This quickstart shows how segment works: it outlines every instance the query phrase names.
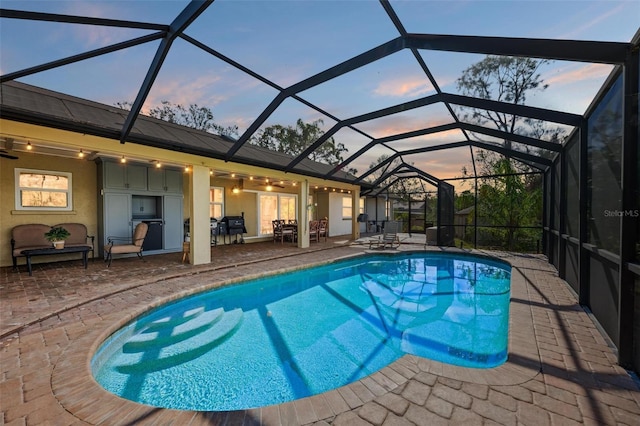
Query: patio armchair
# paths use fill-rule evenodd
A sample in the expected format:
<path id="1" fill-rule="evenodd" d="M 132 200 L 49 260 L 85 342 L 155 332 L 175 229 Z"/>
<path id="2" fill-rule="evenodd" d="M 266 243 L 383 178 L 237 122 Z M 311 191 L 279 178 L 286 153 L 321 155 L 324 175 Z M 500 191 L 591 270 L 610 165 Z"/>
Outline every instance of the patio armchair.
<path id="1" fill-rule="evenodd" d="M 105 262 L 108 262 L 107 267 L 111 265 L 113 254 L 128 254 L 135 253 L 142 260 L 143 243 L 148 230 L 148 225 L 145 223 L 138 223 L 135 228 L 132 237 L 119 237 L 109 236 L 107 239 L 109 244 L 104 248 L 106 255 Z M 121 244 L 115 244 L 120 240 Z"/>

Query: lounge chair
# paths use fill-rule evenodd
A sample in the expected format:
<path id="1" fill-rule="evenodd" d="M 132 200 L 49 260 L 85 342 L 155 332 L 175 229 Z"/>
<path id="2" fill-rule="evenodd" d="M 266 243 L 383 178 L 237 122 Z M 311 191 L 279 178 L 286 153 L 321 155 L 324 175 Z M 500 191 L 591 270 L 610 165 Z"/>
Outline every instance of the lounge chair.
<path id="1" fill-rule="evenodd" d="M 108 262 L 107 268 L 111 265 L 112 257 L 113 254 L 124 254 L 135 253 L 142 260 L 143 243 L 148 230 L 148 225 L 145 223 L 139 223 L 135 229 L 132 238 L 126 237 L 118 237 L 108 236 L 108 245 L 104 248 L 106 255 L 105 261 Z M 122 241 L 122 244 L 115 244 L 116 241 Z"/>
<path id="2" fill-rule="evenodd" d="M 379 238 L 369 240 L 369 248 L 371 249 L 376 248 L 383 249 L 387 247 L 392 248 L 396 248 L 400 246 L 400 240 L 398 234 L 398 226 L 397 222 L 387 222 L 384 228 L 383 235 L 377 237 Z"/>

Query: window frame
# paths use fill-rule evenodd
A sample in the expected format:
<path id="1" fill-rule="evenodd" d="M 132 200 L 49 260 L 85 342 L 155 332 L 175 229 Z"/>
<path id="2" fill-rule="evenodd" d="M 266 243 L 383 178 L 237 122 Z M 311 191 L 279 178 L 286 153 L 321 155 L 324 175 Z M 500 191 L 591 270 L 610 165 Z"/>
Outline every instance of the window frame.
<path id="1" fill-rule="evenodd" d="M 351 220 L 353 217 L 353 212 L 352 197 L 348 196 L 342 196 L 342 204 L 341 209 L 342 219 L 345 220 Z M 345 206 L 345 200 L 349 202 Z"/>
<path id="2" fill-rule="evenodd" d="M 15 199 L 14 206 L 16 211 L 47 211 L 68 212 L 73 211 L 73 186 L 72 173 L 59 171 L 22 168 L 14 168 L 14 175 L 15 180 L 14 185 L 14 191 Z M 22 206 L 22 192 L 25 190 L 56 193 L 62 193 L 66 194 L 67 203 L 65 207 L 45 206 Z M 55 189 L 37 188 L 20 185 L 20 176 L 23 174 L 30 174 L 48 176 L 55 176 L 64 177 L 68 180 L 68 185 L 67 189 Z"/>
<path id="3" fill-rule="evenodd" d="M 219 205 L 220 207 L 221 217 L 215 217 L 215 219 L 220 220 L 225 216 L 225 212 L 224 208 L 225 204 L 225 188 L 217 186 L 210 186 L 210 197 L 209 206 L 210 215 L 213 207 Z M 215 201 L 215 190 L 219 190 L 221 194 L 222 201 Z M 213 197 L 213 202 L 212 200 Z"/>
<path id="4" fill-rule="evenodd" d="M 275 196 L 277 205 L 276 210 L 276 214 L 277 218 L 280 218 L 282 209 L 282 205 L 281 202 L 282 198 L 293 198 L 295 204 L 294 208 L 295 216 L 296 221 L 298 217 L 298 194 L 281 193 L 277 193 L 266 191 L 256 191 L 257 197 L 256 196 L 257 208 L 257 220 L 258 222 L 257 233 L 259 237 L 273 236 L 273 230 L 274 229 L 270 228 L 270 232 L 266 233 L 262 233 L 261 225 L 262 219 L 262 207 L 261 196 Z"/>

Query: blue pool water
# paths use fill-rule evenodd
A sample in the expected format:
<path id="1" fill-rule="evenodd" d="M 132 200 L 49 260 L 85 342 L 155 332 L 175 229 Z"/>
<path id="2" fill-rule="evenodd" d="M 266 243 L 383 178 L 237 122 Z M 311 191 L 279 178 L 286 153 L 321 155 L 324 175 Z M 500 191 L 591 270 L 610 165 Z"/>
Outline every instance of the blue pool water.
<path id="1" fill-rule="evenodd" d="M 464 255 L 422 253 L 378 254 L 252 281 L 207 292 L 165 305 L 135 320 L 105 341 L 92 360 L 93 375 L 104 388 L 124 398 L 159 407 L 196 410 L 237 410 L 280 403 L 327 391 L 360 379 L 382 368 L 407 353 L 465 367 L 486 368 L 498 366 L 506 360 L 507 349 L 510 267 L 502 262 Z"/>

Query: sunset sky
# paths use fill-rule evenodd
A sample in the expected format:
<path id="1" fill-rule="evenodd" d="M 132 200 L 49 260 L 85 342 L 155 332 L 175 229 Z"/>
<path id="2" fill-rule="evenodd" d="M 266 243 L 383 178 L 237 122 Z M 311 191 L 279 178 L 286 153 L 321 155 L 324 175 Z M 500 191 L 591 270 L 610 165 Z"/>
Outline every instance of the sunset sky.
<path id="1" fill-rule="evenodd" d="M 374 0 L 333 1 L 217 0 L 187 29 L 186 34 L 282 87 L 293 84 L 397 37 L 398 33 L 379 2 Z M 408 33 L 520 37 L 629 42 L 637 31 L 640 20 L 640 1 L 481 1 L 390 1 Z M 216 123 L 223 126 L 237 125 L 242 133 L 278 93 L 275 89 L 178 38 L 173 46 L 148 97 L 143 112 L 165 100 L 186 105 L 193 104 L 209 107 L 214 113 Z M 432 94 L 434 89 L 407 49 L 301 93 L 301 97 L 340 119 L 344 119 Z M 6 19 L 0 21 L 0 72 L 4 74 L 144 35 L 151 31 Z M 133 101 L 159 43 L 151 42 L 143 45 L 29 76 L 19 81 L 110 105 L 124 101 Z M 556 61 L 540 69 L 542 77 L 550 88 L 527 99 L 529 105 L 583 114 L 613 67 L 606 65 Z M 178 15 L 188 1 L 134 1 L 19 1 L 1 0 L 0 6 L 4 8 L 168 24 Z M 359 129 L 374 138 L 453 122 L 443 105 L 435 105 L 360 124 Z M 463 70 L 485 57 L 481 55 L 420 50 L 420 54 L 443 92 L 458 93 L 455 82 Z M 469 148 L 461 148 L 404 159 L 439 178 L 459 176 L 462 166 L 470 166 Z M 265 124 L 294 125 L 298 117 L 308 122 L 322 118 L 326 131 L 335 121 L 290 98 L 278 108 Z M 405 149 L 421 145 L 464 140 L 459 130 L 393 143 L 395 149 Z M 349 148 L 349 156 L 371 140 L 349 129 L 342 129 L 334 137 Z M 363 173 L 379 155 L 392 153 L 381 145 L 351 165 Z"/>

